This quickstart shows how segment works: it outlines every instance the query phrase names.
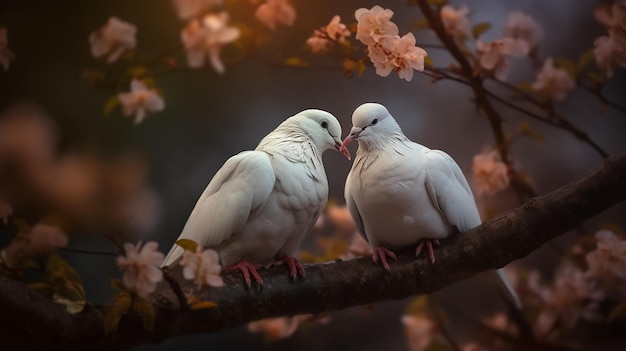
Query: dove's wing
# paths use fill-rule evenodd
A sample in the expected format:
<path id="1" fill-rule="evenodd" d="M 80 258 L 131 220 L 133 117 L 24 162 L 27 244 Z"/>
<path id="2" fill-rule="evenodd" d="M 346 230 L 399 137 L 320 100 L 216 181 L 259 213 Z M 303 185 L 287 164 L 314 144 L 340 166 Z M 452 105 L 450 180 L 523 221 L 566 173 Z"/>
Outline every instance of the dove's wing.
<path id="1" fill-rule="evenodd" d="M 468 183 L 464 175 L 458 165 L 449 155 L 442 151 L 438 150 L 429 150 L 424 153 L 424 158 L 426 173 L 426 187 L 431 200 L 439 209 L 451 225 L 455 226 L 460 232 L 464 232 L 481 224 L 481 219 L 477 209 L 475 201 Z"/>
<path id="2" fill-rule="evenodd" d="M 215 175 L 197 202 L 179 238 L 190 239 L 205 247 L 215 247 L 230 238 L 232 234 L 243 230 L 251 214 L 263 207 L 273 191 L 276 177 L 268 155 L 260 151 L 245 151 L 230 158 Z M 164 260 L 162 266 L 170 265 L 180 257 L 185 250 L 175 244 Z"/>
<path id="3" fill-rule="evenodd" d="M 351 194 L 351 184 L 350 180 L 352 175 L 352 170 L 348 176 L 346 180 L 344 195 L 346 202 L 347 207 L 352 218 L 355 223 L 360 235 L 367 241 L 369 242 L 366 235 L 363 222 L 362 217 L 354 200 Z"/>

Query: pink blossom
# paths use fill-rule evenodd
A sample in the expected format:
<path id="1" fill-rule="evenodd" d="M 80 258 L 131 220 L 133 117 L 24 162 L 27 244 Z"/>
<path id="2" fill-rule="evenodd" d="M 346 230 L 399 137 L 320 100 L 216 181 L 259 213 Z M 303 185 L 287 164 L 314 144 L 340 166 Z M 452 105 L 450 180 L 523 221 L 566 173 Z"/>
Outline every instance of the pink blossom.
<path id="1" fill-rule="evenodd" d="M 255 17 L 271 29 L 275 29 L 277 23 L 281 23 L 291 27 L 294 23 L 296 18 L 296 12 L 292 5 L 291 6 L 287 0 L 267 0 L 266 2 L 258 7 L 255 13 Z"/>
<path id="2" fill-rule="evenodd" d="M 471 24 L 468 18 L 469 10 L 467 6 L 463 5 L 456 11 L 452 5 L 445 5 L 441 10 L 440 15 L 446 32 L 455 38 L 463 40 L 470 37 L 471 33 Z"/>
<path id="3" fill-rule="evenodd" d="M 225 11 L 218 14 L 210 14 L 204 17 L 202 21 L 196 20 L 191 20 L 181 33 L 181 37 L 185 47 L 189 67 L 198 68 L 203 66 L 207 56 L 212 66 L 217 73 L 224 74 L 225 68 L 219 56 L 223 45 L 235 41 L 240 35 L 239 28 L 226 26 L 230 16 Z"/>
<path id="4" fill-rule="evenodd" d="M 483 319 L 483 323 L 493 329 L 506 333 L 506 334 L 514 336 L 519 334 L 518 328 L 516 324 L 511 321 L 505 313 L 500 312 L 493 315 L 489 317 Z"/>
<path id="5" fill-rule="evenodd" d="M 402 322 L 405 328 L 405 334 L 411 351 L 422 351 L 427 349 L 431 343 L 433 338 L 435 325 L 431 319 L 424 317 L 418 317 L 411 315 L 404 315 L 402 318 Z"/>
<path id="6" fill-rule="evenodd" d="M 98 31 L 91 33 L 89 39 L 91 46 L 91 52 L 94 57 L 108 56 L 106 60 L 110 63 L 116 61 L 124 51 L 132 49 L 136 46 L 136 34 L 137 30 L 135 26 L 129 23 L 122 21 L 115 17 L 111 17 L 105 25 Z"/>
<path id="7" fill-rule="evenodd" d="M 2 65 L 5 71 L 9 69 L 10 63 L 15 57 L 14 53 L 8 48 L 7 29 L 0 27 L 0 65 Z"/>
<path id="8" fill-rule="evenodd" d="M 477 39 L 476 46 L 477 51 L 480 55 L 480 65 L 486 70 L 495 72 L 496 79 L 505 80 L 509 72 L 509 65 L 507 60 L 507 56 L 524 56 L 528 54 L 529 48 L 526 42 L 509 38 L 505 38 L 488 43 L 485 43 Z"/>
<path id="9" fill-rule="evenodd" d="M 410 32 L 401 37 L 400 36 L 382 38 L 378 43 L 368 47 L 370 59 L 376 68 L 376 73 L 381 76 L 385 77 L 389 75 L 392 70 L 398 72 L 400 78 L 409 81 L 413 79 L 414 70 L 420 71 L 424 71 L 424 59 L 427 55 L 426 51 L 419 47 L 415 46 L 416 42 L 414 35 Z"/>
<path id="10" fill-rule="evenodd" d="M 554 67 L 553 59 L 550 57 L 545 60 L 541 73 L 540 71 L 537 75 L 536 80 L 532 85 L 532 89 L 551 99 L 558 100 L 563 100 L 569 91 L 575 88 L 576 84 L 575 83 L 566 70 Z"/>
<path id="11" fill-rule="evenodd" d="M 272 341 L 287 338 L 294 334 L 297 330 L 299 325 L 302 320 L 302 316 L 292 316 L 290 317 L 284 317 L 264 319 L 248 323 L 248 330 L 253 333 L 264 333 L 267 339 Z"/>
<path id="12" fill-rule="evenodd" d="M 590 301 L 596 301 L 602 299 L 602 294 L 594 287 L 592 283 L 583 272 L 572 264 L 566 264 L 556 272 L 553 285 L 544 297 L 544 307 L 537 318 L 534 328 L 538 335 L 545 336 L 549 334 L 557 324 L 567 329 L 573 327 L 581 316 L 591 318 L 595 312 L 596 304 L 589 304 Z"/>
<path id="13" fill-rule="evenodd" d="M 10 205 L 10 204 L 4 201 L 0 198 L 0 221 L 1 219 L 5 226 L 6 225 L 8 224 L 8 219 L 13 213 L 13 209 Z"/>
<path id="14" fill-rule="evenodd" d="M 597 242 L 597 246 L 595 250 L 587 254 L 586 259 L 589 267 L 587 274 L 592 278 L 600 280 L 608 290 L 615 290 L 620 287 L 625 290 L 623 287 L 626 285 L 626 241 L 619 238 L 612 232 L 608 230 L 600 230 L 595 235 Z"/>
<path id="15" fill-rule="evenodd" d="M 609 37 L 603 36 L 595 39 L 594 43 L 595 47 L 594 52 L 596 62 L 600 68 L 605 69 L 607 77 L 612 77 L 614 66 L 617 65 L 626 69 L 626 31 L 619 28 L 611 28 L 609 31 Z"/>
<path id="16" fill-rule="evenodd" d="M 533 50 L 543 38 L 544 33 L 542 27 L 528 14 L 518 11 L 510 12 L 503 30 L 503 36 L 506 38 L 516 39 L 525 42 L 529 50 Z"/>
<path id="17" fill-rule="evenodd" d="M 315 30 L 312 36 L 307 41 L 307 43 L 311 48 L 313 52 L 321 52 L 330 50 L 332 46 L 332 40 L 341 43 L 345 42 L 345 38 L 351 34 L 346 25 L 340 22 L 340 16 L 335 15 L 331 20 L 329 24 L 319 30 Z"/>
<path id="18" fill-rule="evenodd" d="M 356 226 L 352 218 L 346 205 L 338 205 L 332 204 L 327 207 L 326 212 L 326 217 L 328 221 L 335 227 L 338 232 L 339 236 L 346 238 L 352 235 L 356 230 Z"/>
<path id="19" fill-rule="evenodd" d="M 122 105 L 122 110 L 124 115 L 127 116 L 135 115 L 134 123 L 137 124 L 142 122 L 146 115 L 146 112 L 156 112 L 164 109 L 164 102 L 160 95 L 153 89 L 148 89 L 144 83 L 134 78 L 131 83 L 131 91 L 127 93 L 120 93 L 118 97 Z"/>
<path id="20" fill-rule="evenodd" d="M 0 257 L 0 261 L 3 261 L 9 267 L 16 267 L 26 259 L 33 256 L 49 254 L 59 247 L 65 247 L 68 242 L 67 236 L 59 228 L 44 224 L 38 224 L 28 230 L 19 232 L 9 245 L 9 246 L 2 250 Z"/>
<path id="21" fill-rule="evenodd" d="M 214 8 L 222 5 L 224 0 L 173 0 L 174 5 L 178 13 L 180 19 L 186 20 L 203 14 L 209 11 Z"/>
<path id="22" fill-rule="evenodd" d="M 622 0 L 617 0 L 611 5 L 606 2 L 602 2 L 598 4 L 594 11 L 594 15 L 596 20 L 608 28 L 621 28 L 626 30 L 626 2 Z"/>
<path id="23" fill-rule="evenodd" d="M 379 42 L 380 38 L 397 36 L 399 33 L 397 25 L 389 20 L 395 14 L 389 9 L 384 9 L 377 5 L 368 10 L 364 8 L 356 9 L 354 17 L 358 20 L 356 38 L 366 45 L 372 45 Z"/>
<path id="24" fill-rule="evenodd" d="M 473 160 L 472 169 L 474 177 L 474 185 L 478 195 L 486 194 L 488 195 L 492 195 L 509 186 L 509 179 L 507 166 L 501 160 L 497 150 L 492 151 L 488 151 L 474 156 Z"/>
<path id="25" fill-rule="evenodd" d="M 199 246 L 196 251 L 197 252 L 185 251 L 180 265 L 185 268 L 183 270 L 183 275 L 186 279 L 191 280 L 193 279 L 198 288 L 205 286 L 219 287 L 224 286 L 224 282 L 220 274 L 222 268 L 219 263 L 219 258 L 217 252 L 211 249 L 204 251 Z"/>
<path id="26" fill-rule="evenodd" d="M 119 256 L 117 259 L 117 266 L 124 271 L 123 276 L 123 282 L 126 287 L 142 297 L 146 297 L 156 289 L 157 283 L 163 279 L 163 273 L 159 267 L 164 258 L 164 254 L 158 251 L 158 243 L 152 241 L 147 243 L 139 250 L 141 242 L 136 245 L 125 243 L 124 245 L 126 256 Z"/>

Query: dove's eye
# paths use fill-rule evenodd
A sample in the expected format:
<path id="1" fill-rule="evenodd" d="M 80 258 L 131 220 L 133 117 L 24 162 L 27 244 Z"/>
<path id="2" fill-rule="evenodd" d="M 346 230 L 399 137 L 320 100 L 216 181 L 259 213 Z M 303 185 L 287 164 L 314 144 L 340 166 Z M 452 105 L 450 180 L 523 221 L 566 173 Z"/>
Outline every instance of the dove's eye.
<path id="1" fill-rule="evenodd" d="M 371 123 L 371 125 L 373 125 L 377 124 L 378 120 L 379 119 L 374 119 Z"/>
<path id="2" fill-rule="evenodd" d="M 325 129 L 329 128 L 328 127 L 328 122 L 326 121 L 322 121 L 321 123 L 321 127 Z"/>

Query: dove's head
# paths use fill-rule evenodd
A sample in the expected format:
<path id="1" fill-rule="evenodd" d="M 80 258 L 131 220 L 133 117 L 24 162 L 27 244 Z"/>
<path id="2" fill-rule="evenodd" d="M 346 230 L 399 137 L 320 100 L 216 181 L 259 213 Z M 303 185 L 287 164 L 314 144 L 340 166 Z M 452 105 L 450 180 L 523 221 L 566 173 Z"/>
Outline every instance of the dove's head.
<path id="1" fill-rule="evenodd" d="M 300 112 L 293 117 L 299 124 L 302 129 L 313 141 L 322 152 L 328 149 L 334 149 L 339 151 L 342 143 L 341 135 L 342 133 L 341 126 L 337 119 L 331 114 L 322 110 L 311 109 Z M 349 151 L 345 148 L 341 151 L 349 160 L 351 157 Z"/>
<path id="2" fill-rule="evenodd" d="M 364 103 L 353 112 L 352 120 L 353 126 L 348 135 L 344 140 L 339 151 L 347 150 L 346 147 L 352 140 L 359 140 L 365 143 L 383 140 L 387 137 L 397 134 L 401 132 L 400 128 L 388 111 L 383 105 L 376 103 Z"/>

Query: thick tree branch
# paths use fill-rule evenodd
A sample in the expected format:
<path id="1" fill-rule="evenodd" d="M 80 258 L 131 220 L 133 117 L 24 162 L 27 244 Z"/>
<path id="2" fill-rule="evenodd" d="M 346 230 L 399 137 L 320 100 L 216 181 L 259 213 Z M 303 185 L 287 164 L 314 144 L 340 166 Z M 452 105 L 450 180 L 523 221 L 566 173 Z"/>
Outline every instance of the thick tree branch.
<path id="1" fill-rule="evenodd" d="M 145 331 L 139 317 L 129 315 L 122 319 L 118 331 L 105 336 L 103 332 L 103 311 L 107 307 L 97 308 L 88 306 L 84 312 L 74 316 L 67 314 L 62 306 L 55 304 L 18 282 L 0 276 L 0 337 L 5 345 L 19 341 L 23 348 L 36 347 L 40 350 L 63 348 L 68 349 L 115 350 L 146 342 L 159 342 L 167 338 L 195 333 L 206 333 L 243 324 L 256 319 L 285 315 L 326 312 L 370 303 L 403 298 L 418 294 L 432 293 L 456 281 L 470 277 L 480 272 L 501 267 L 534 251 L 550 240 L 564 233 L 583 221 L 626 199 L 626 151 L 614 156 L 583 178 L 541 197 L 534 198 L 508 215 L 485 223 L 469 232 L 446 240 L 438 251 L 438 262 L 433 266 L 424 259 L 416 259 L 409 253 L 399 255 L 390 275 L 366 258 L 332 262 L 307 266 L 306 280 L 292 282 L 283 268 L 273 268 L 261 272 L 266 285 L 261 293 L 247 291 L 238 272 L 224 276 L 226 287 L 209 289 L 203 293 L 198 293 L 201 298 L 217 303 L 218 307 L 198 310 L 180 310 L 176 308 L 177 298 L 165 282 L 155 297 L 156 323 L 153 331 Z M 193 290 L 192 283 L 180 280 L 184 291 Z"/>

